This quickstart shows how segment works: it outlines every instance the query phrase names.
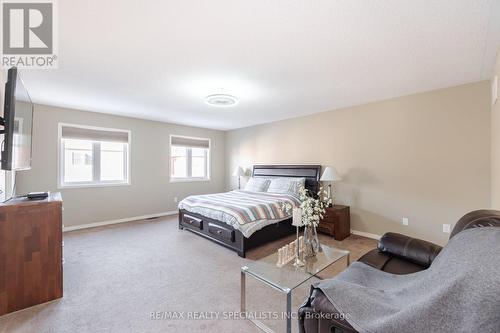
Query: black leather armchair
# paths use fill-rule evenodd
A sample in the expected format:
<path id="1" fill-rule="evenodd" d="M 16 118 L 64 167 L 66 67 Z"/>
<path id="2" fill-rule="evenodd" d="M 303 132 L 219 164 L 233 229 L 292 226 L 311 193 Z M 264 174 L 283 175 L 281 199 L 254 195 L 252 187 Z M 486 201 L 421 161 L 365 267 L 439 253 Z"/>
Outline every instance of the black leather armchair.
<path id="1" fill-rule="evenodd" d="M 442 249 L 441 246 L 422 240 L 395 233 L 386 233 L 381 238 L 376 249 L 372 250 L 361 257 L 359 261 L 376 268 L 394 274 L 408 274 L 427 269 Z M 352 327 L 335 308 L 323 293 L 318 289 L 311 288 L 311 294 L 304 304 L 299 309 L 299 332 L 304 333 L 317 333 L 330 332 L 334 333 L 357 332 Z M 450 235 L 450 239 L 462 230 L 479 227 L 500 227 L 500 211 L 492 210 L 477 210 L 464 215 L 455 225 Z"/>
<path id="2" fill-rule="evenodd" d="M 390 232 L 383 235 L 380 240 L 376 249 L 372 250 L 361 257 L 359 261 L 363 262 L 369 265 L 384 271 L 395 274 L 407 274 L 419 271 L 427 268 L 431 265 L 434 258 L 438 255 L 442 248 L 441 246 L 419 239 L 413 238 L 400 234 Z"/>

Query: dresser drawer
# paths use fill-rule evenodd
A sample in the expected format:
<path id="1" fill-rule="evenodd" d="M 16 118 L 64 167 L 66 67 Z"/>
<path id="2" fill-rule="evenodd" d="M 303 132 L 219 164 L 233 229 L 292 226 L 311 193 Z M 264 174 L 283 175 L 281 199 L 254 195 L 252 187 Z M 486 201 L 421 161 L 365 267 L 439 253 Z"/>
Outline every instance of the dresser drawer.
<path id="1" fill-rule="evenodd" d="M 192 229 L 202 230 L 203 228 L 203 223 L 202 219 L 192 216 L 188 214 L 185 214 L 183 215 L 182 224 L 185 226 Z"/>
<path id="2" fill-rule="evenodd" d="M 333 205 L 335 206 L 326 208 L 326 212 L 324 218 L 320 222 L 318 228 L 318 232 L 324 233 L 334 237 L 337 240 L 342 240 L 350 235 L 350 210 L 348 206 L 338 205 Z"/>
<path id="3" fill-rule="evenodd" d="M 333 223 L 329 223 L 324 221 L 321 221 L 317 228 L 318 232 L 327 234 L 331 236 L 334 236 L 335 230 L 335 226 Z"/>
<path id="4" fill-rule="evenodd" d="M 212 223 L 208 222 L 208 232 L 216 237 L 220 239 L 227 240 L 234 242 L 235 237 L 234 230 Z"/>
<path id="5" fill-rule="evenodd" d="M 327 222 L 332 223 L 333 223 L 338 220 L 342 212 L 337 210 L 327 210 L 325 214 L 324 213 L 324 218 Z"/>

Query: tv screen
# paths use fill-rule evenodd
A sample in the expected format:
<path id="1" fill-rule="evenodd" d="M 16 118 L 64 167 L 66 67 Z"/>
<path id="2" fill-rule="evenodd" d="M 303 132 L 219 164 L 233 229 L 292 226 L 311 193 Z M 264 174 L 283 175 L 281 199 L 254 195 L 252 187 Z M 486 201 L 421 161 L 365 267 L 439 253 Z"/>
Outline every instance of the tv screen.
<path id="1" fill-rule="evenodd" d="M 8 70 L 8 79 L 5 86 L 4 115 L 1 121 L 4 128 L 2 132 L 4 135 L 1 154 L 1 168 L 5 170 L 23 170 L 30 169 L 31 165 L 32 139 L 33 109 L 33 104 L 25 87 L 15 67 Z"/>

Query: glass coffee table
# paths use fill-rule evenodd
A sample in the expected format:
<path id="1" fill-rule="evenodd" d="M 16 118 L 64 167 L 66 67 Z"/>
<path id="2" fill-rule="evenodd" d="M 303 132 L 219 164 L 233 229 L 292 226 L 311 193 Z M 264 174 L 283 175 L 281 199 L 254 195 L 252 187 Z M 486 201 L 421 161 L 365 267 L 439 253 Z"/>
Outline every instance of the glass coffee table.
<path id="1" fill-rule="evenodd" d="M 305 266 L 296 268 L 293 264 L 293 261 L 280 268 L 276 266 L 279 254 L 275 253 L 251 263 L 247 266 L 241 267 L 241 312 L 245 314 L 246 308 L 245 300 L 246 296 L 246 276 L 248 275 L 282 293 L 286 295 L 286 311 L 285 315 L 286 321 L 286 333 L 291 332 L 291 313 L 292 291 L 313 277 L 318 277 L 317 274 L 343 258 L 347 259 L 347 267 L 350 264 L 349 251 L 342 250 L 330 247 L 325 245 L 321 245 L 321 251 L 314 257 L 305 259 Z M 260 321 L 250 317 L 246 318 L 258 327 L 265 332 L 274 332 L 270 328 Z"/>

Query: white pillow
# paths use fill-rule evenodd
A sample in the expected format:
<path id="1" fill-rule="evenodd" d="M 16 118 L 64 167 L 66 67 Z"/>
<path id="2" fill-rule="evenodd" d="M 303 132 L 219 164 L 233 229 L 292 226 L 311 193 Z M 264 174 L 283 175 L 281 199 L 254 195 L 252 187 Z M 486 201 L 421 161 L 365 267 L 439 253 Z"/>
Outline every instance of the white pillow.
<path id="1" fill-rule="evenodd" d="M 259 178 L 251 177 L 245 186 L 244 190 L 246 191 L 259 192 L 264 192 L 267 190 L 270 183 L 270 180 L 265 178 Z"/>
<path id="2" fill-rule="evenodd" d="M 283 193 L 298 194 L 299 188 L 305 184 L 305 178 L 272 178 L 267 191 L 267 192 L 274 193 Z"/>

